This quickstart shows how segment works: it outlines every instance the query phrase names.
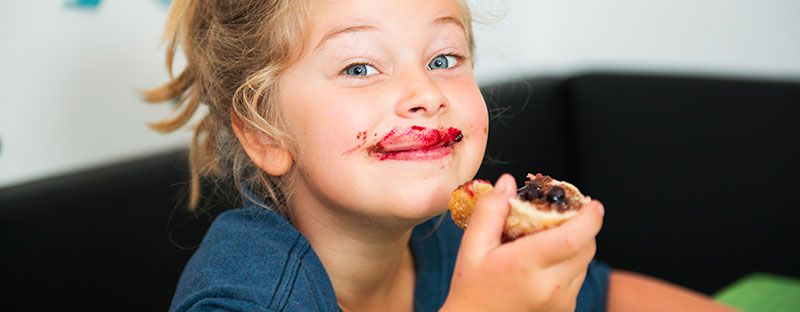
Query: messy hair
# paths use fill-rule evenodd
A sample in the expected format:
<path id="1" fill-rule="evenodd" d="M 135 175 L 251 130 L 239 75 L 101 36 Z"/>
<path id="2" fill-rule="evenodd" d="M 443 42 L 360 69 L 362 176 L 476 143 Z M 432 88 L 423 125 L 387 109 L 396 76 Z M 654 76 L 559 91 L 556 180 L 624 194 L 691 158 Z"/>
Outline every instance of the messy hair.
<path id="1" fill-rule="evenodd" d="M 246 183 L 254 196 L 272 204 L 271 208 L 284 215 L 288 214 L 286 203 L 291 192 L 291 174 L 273 176 L 257 167 L 249 158 L 233 132 L 232 121 L 244 129 L 261 132 L 272 144 L 290 151 L 291 155 L 297 155 L 296 148 L 285 130 L 286 123 L 278 102 L 278 78 L 302 53 L 307 20 L 306 0 L 173 0 L 167 20 L 164 39 L 167 45 L 166 66 L 171 78 L 166 84 L 143 93 L 145 100 L 152 103 L 177 101 L 175 108 L 161 120 L 150 124 L 151 129 L 167 134 L 182 127 L 191 121 L 202 104 L 209 108 L 195 127 L 189 155 L 191 176 L 189 202 L 189 209 L 195 211 L 201 198 L 201 181 L 211 181 L 216 185 L 233 181 L 239 190 Z M 470 12 L 464 1 L 459 1 L 470 49 L 473 45 Z M 182 47 L 186 62 L 185 68 L 175 77 L 172 70 L 178 46 Z"/>

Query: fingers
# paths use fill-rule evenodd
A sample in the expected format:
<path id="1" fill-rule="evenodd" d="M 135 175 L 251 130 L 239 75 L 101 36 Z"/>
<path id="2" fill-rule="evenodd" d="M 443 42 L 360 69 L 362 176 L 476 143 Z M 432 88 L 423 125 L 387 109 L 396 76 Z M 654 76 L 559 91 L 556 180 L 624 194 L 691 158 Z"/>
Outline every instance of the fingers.
<path id="1" fill-rule="evenodd" d="M 508 202 L 510 198 L 516 195 L 516 182 L 512 176 L 504 174 L 497 181 L 492 191 L 484 195 L 477 201 L 472 214 L 469 225 L 462 239 L 462 249 L 474 256 L 482 255 L 501 244 L 501 237 L 510 208 Z"/>
<path id="2" fill-rule="evenodd" d="M 596 200 L 592 200 L 592 201 L 584 205 L 577 215 L 563 224 L 557 229 L 571 233 L 576 236 L 586 239 L 593 239 L 599 232 L 602 226 L 604 213 L 604 209 L 603 204 Z"/>
<path id="3" fill-rule="evenodd" d="M 582 207 L 579 213 L 574 217 L 558 227 L 540 232 L 517 240 L 526 248 L 534 249 L 540 254 L 543 261 L 551 263 L 562 261 L 568 258 L 576 256 L 587 250 L 591 250 L 593 256 L 594 250 L 595 238 L 602 226 L 604 213 L 604 209 L 602 205 L 599 201 L 594 200 Z"/>

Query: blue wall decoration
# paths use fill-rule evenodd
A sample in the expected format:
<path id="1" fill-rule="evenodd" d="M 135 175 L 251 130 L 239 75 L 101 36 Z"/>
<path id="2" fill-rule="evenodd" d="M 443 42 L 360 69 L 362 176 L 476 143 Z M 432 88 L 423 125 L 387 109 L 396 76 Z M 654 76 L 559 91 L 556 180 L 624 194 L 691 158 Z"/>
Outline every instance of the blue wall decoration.
<path id="1" fill-rule="evenodd" d="M 65 6 L 71 8 L 75 8 L 96 9 L 100 4 L 101 0 L 65 0 Z M 153 1 L 165 7 L 169 6 L 172 0 L 155 0 Z"/>
<path id="2" fill-rule="evenodd" d="M 100 0 L 66 0 L 65 5 L 65 6 L 73 8 L 80 8 L 95 9 L 99 6 L 100 2 Z"/>

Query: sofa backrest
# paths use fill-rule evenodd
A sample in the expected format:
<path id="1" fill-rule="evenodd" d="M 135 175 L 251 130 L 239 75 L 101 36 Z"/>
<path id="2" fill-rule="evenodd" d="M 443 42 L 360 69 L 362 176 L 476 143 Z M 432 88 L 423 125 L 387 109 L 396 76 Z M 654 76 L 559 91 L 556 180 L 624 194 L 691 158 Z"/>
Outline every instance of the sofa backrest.
<path id="1" fill-rule="evenodd" d="M 0 190 L 0 244 L 3 250 L 0 259 L 1 291 L 4 297 L 3 311 L 165 311 L 168 307 L 179 276 L 192 251 L 191 246 L 198 244 L 212 217 L 201 214 L 194 216 L 185 211 L 186 182 L 188 178 L 187 153 L 181 150 L 86 171 L 7 188 Z"/>

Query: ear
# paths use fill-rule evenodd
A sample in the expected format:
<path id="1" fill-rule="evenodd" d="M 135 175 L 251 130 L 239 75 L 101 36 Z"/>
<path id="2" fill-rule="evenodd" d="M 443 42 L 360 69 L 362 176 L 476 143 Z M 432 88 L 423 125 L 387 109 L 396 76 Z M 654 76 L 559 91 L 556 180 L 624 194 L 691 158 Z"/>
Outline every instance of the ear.
<path id="1" fill-rule="evenodd" d="M 273 176 L 280 176 L 288 172 L 292 165 L 292 157 L 288 150 L 273 143 L 266 134 L 257 130 L 250 129 L 241 126 L 241 122 L 232 115 L 231 120 L 233 131 L 249 157 L 256 165 L 269 174 Z"/>

